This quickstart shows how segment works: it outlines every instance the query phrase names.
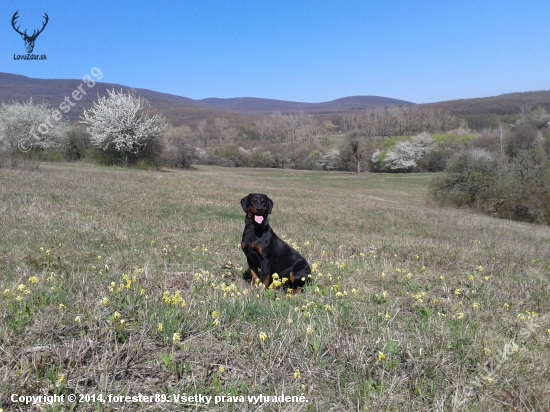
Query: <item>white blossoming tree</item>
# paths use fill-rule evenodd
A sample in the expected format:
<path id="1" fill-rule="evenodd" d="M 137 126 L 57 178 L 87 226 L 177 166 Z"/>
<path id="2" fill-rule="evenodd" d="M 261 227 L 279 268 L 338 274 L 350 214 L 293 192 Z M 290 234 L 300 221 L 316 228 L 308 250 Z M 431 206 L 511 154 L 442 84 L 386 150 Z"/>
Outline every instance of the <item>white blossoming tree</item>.
<path id="1" fill-rule="evenodd" d="M 391 171 L 408 171 L 413 169 L 417 164 L 415 161 L 425 156 L 436 147 L 435 142 L 429 133 L 424 132 L 412 137 L 407 141 L 399 141 L 392 150 L 388 151 L 383 160 L 384 166 L 385 169 Z M 380 151 L 376 151 L 372 156 L 371 161 L 377 164 L 380 160 Z"/>
<path id="2" fill-rule="evenodd" d="M 99 97 L 91 109 L 84 111 L 81 122 L 88 126 L 86 130 L 90 135 L 90 140 L 93 145 L 106 152 L 115 152 L 128 166 L 129 156 L 133 160 L 138 160 L 148 147 L 155 145 L 168 126 L 166 120 L 162 115 L 154 113 L 148 101 L 132 92 L 126 94 L 122 91 L 118 92 L 107 90 L 108 96 Z"/>
<path id="3" fill-rule="evenodd" d="M 18 161 L 22 159 L 24 154 L 39 152 L 43 153 L 52 150 L 64 151 L 67 140 L 68 123 L 66 119 L 60 118 L 56 121 L 52 116 L 53 108 L 46 102 L 37 104 L 31 99 L 23 103 L 15 101 L 10 103 L 0 102 L 0 160 L 3 165 L 14 168 L 18 166 Z"/>

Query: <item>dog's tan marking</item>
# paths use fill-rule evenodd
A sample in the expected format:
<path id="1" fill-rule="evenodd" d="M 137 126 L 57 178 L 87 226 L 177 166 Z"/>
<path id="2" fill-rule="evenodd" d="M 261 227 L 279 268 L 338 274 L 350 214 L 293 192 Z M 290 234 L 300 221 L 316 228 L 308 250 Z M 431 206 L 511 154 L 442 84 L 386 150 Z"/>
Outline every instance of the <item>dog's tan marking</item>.
<path id="1" fill-rule="evenodd" d="M 259 278 L 257 274 L 256 274 L 254 270 L 250 269 L 252 278 L 251 284 L 253 288 L 259 281 Z"/>

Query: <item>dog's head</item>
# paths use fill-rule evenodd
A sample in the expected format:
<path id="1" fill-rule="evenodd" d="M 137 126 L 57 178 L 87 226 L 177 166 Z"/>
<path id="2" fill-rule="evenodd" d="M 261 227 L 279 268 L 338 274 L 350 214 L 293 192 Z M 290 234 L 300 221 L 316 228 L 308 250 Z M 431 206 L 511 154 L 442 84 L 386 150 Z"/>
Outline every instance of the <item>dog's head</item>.
<path id="1" fill-rule="evenodd" d="M 243 211 L 247 214 L 247 218 L 251 219 L 256 224 L 262 224 L 267 217 L 271 213 L 273 206 L 273 202 L 267 195 L 263 194 L 256 193 L 252 193 L 240 200 Z"/>

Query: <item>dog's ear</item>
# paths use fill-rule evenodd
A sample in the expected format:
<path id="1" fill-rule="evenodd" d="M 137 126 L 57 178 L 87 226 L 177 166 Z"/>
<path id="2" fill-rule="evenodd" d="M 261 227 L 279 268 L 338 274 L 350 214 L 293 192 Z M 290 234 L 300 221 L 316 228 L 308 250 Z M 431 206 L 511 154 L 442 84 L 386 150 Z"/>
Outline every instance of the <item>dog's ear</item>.
<path id="1" fill-rule="evenodd" d="M 248 209 L 250 202 L 250 194 L 241 199 L 241 204 L 242 208 L 245 213 L 248 213 Z"/>
<path id="2" fill-rule="evenodd" d="M 267 195 L 263 195 L 266 200 L 268 204 L 268 214 L 271 214 L 273 207 L 274 203 L 273 202 Z"/>

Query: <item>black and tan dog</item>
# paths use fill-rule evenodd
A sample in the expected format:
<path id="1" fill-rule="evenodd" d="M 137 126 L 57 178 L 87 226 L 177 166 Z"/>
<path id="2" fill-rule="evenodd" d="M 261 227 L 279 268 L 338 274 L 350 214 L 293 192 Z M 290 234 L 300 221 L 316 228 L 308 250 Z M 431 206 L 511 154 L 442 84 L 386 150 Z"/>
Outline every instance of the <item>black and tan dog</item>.
<path id="1" fill-rule="evenodd" d="M 253 193 L 241 199 L 241 206 L 246 214 L 245 221 L 245 226 L 242 238 L 241 247 L 246 256 L 251 273 L 253 286 L 259 281 L 267 288 L 272 283 L 274 273 L 278 275 L 283 283 L 288 282 L 293 294 L 299 293 L 304 285 L 309 279 L 311 269 L 307 261 L 295 250 L 278 237 L 269 226 L 268 217 L 273 207 L 273 201 L 264 194 Z M 284 281 L 285 277 L 289 281 Z"/>

